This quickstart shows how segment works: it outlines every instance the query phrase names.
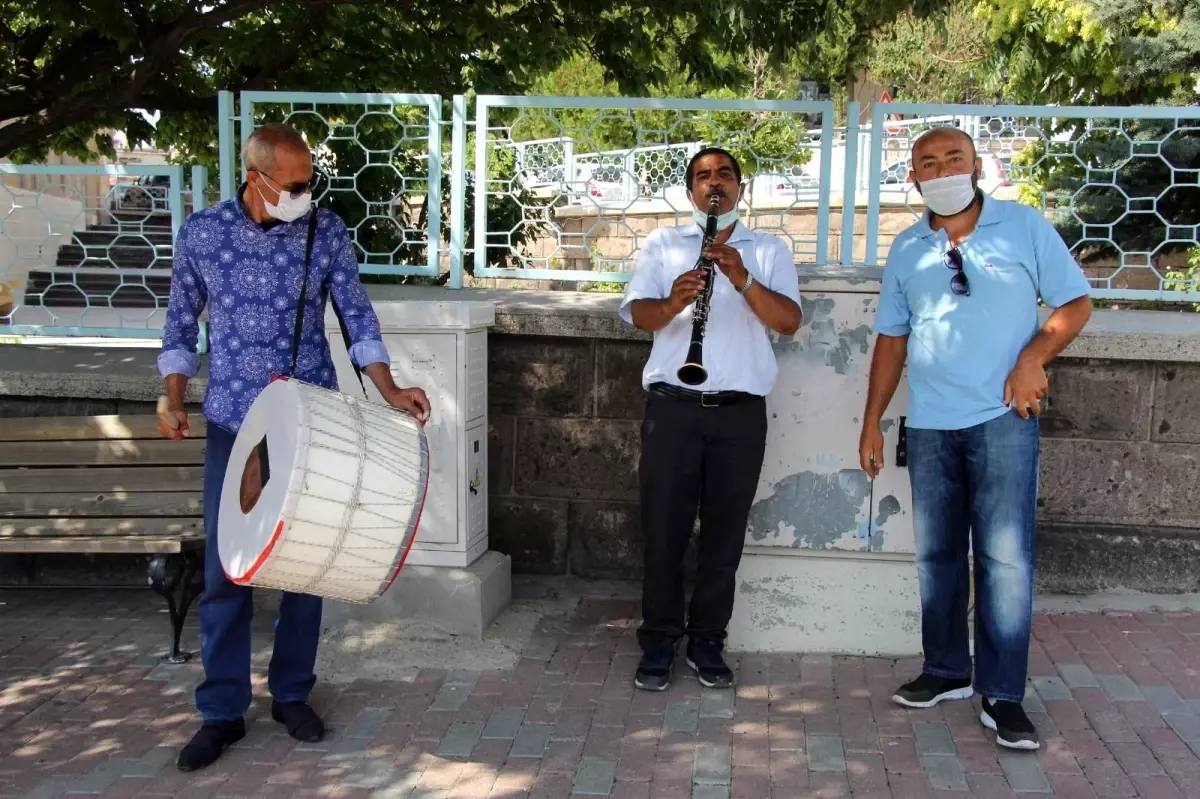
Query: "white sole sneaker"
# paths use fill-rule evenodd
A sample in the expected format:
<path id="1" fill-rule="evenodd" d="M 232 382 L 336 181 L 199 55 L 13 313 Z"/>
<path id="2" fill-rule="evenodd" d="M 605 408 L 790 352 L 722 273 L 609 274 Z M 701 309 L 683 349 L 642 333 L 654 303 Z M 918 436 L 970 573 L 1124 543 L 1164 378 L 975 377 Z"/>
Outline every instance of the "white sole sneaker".
<path id="1" fill-rule="evenodd" d="M 686 664 L 696 673 L 698 681 L 700 682 L 702 686 L 710 688 L 720 688 L 727 689 L 732 687 L 732 682 L 728 685 L 723 686 L 711 681 L 707 680 L 701 675 L 699 670 L 695 663 L 690 658 L 686 659 Z"/>
<path id="2" fill-rule="evenodd" d="M 906 699 L 897 694 L 892 696 L 892 700 L 896 703 L 906 707 L 915 708 L 928 708 L 933 707 L 942 701 L 951 700 L 959 700 L 971 698 L 974 694 L 972 685 L 967 687 L 944 692 L 925 702 L 917 702 Z"/>
<path id="3" fill-rule="evenodd" d="M 984 727 L 997 733 L 996 741 L 998 745 L 1009 749 L 1029 751 L 1040 749 L 1040 741 L 1007 741 L 999 733 L 997 725 L 993 718 L 985 711 L 981 711 L 980 717 L 980 721 Z"/>

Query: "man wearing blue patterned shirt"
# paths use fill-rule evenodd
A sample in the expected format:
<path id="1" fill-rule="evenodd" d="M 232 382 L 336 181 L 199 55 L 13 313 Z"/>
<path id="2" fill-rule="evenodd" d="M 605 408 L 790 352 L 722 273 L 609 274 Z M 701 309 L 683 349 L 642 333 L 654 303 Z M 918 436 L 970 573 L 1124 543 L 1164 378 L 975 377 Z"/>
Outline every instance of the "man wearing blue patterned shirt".
<path id="1" fill-rule="evenodd" d="M 198 318 L 205 307 L 209 310 L 211 357 L 203 411 L 208 422 L 204 480 L 203 515 L 207 544 L 204 593 L 199 606 L 202 658 L 206 676 L 195 692 L 203 726 L 180 753 L 178 767 L 186 772 L 209 765 L 245 734 L 244 716 L 251 702 L 250 659 L 252 589 L 228 581 L 217 556 L 217 523 L 221 488 L 235 436 L 252 402 L 272 378 L 291 369 L 294 332 L 305 259 L 314 172 L 308 146 L 298 132 L 286 125 L 267 125 L 251 134 L 242 154 L 249 174 L 237 197 L 190 216 L 178 234 L 159 370 L 165 378 L 169 412 L 176 424 L 159 424 L 164 437 L 180 440 L 190 433 L 183 406 L 186 382 L 198 372 Z M 387 403 L 426 419 L 430 403 L 421 388 L 398 388 L 393 381 L 378 321 L 358 276 L 355 253 L 343 222 L 330 210 L 312 210 L 319 215 L 310 259 L 301 333 L 293 377 L 305 382 L 336 390 L 336 376 L 323 324 L 326 296 L 331 297 L 344 318 L 351 339 L 350 358 L 372 380 Z M 283 593 L 269 675 L 273 717 L 296 739 L 312 743 L 324 737 L 324 723 L 306 702 L 316 679 L 313 673 L 320 631 L 322 604 L 320 597 Z"/>

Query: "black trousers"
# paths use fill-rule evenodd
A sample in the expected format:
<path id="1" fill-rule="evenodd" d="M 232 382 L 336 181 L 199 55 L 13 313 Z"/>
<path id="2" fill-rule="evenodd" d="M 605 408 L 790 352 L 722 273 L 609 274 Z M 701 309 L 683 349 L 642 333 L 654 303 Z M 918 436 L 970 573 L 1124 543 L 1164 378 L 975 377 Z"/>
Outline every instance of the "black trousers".
<path id="1" fill-rule="evenodd" d="M 705 640 L 723 644 L 734 604 L 736 574 L 742 554 L 749 515 L 763 461 L 767 428 L 765 398 L 757 397 L 713 407 L 650 390 L 641 435 L 642 450 L 639 469 L 644 556 L 642 624 L 637 634 L 643 650 L 674 645 L 685 633 L 691 641 Z M 685 627 L 684 558 L 698 512 L 700 521 L 697 573 Z"/>

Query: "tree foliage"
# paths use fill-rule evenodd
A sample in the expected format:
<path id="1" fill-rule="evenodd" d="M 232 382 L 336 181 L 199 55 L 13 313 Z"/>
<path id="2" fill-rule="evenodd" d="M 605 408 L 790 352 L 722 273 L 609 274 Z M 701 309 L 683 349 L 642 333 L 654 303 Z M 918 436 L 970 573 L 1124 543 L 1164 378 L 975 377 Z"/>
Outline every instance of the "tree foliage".
<path id="1" fill-rule="evenodd" d="M 871 44 L 866 70 L 873 80 L 892 89 L 896 100 L 904 102 L 960 103 L 986 103 L 999 100 L 1003 86 L 999 74 L 1002 63 L 998 51 L 992 48 L 987 29 L 973 14 L 978 0 L 955 0 L 941 14 L 921 16 L 908 10 L 882 29 Z"/>
<path id="2" fill-rule="evenodd" d="M 724 86 L 730 76 L 727 57 L 758 49 L 780 64 L 794 43 L 809 38 L 822 22 L 812 2 L 665 0 L 649 3 L 626 0 L 445 0 L 418 3 L 405 0 L 139 0 L 92 2 L 75 0 L 0 0 L 0 123 L 0 156 L 36 161 L 51 150 L 88 158 L 90 145 L 111 156 L 112 144 L 96 130 L 123 129 L 132 143 L 153 138 L 159 146 L 182 145 L 193 152 L 213 140 L 216 91 L 272 88 L 324 91 L 391 91 L 508 93 L 526 90 L 536 78 L 574 54 L 589 54 L 623 93 L 635 95 L 678 76 L 698 87 Z M 155 130 L 137 108 L 163 114 Z M 677 63 L 664 64 L 663 52 L 674 51 Z M 817 8 L 839 6 L 838 0 L 819 0 Z"/>
<path id="3" fill-rule="evenodd" d="M 1191 0 L 980 0 L 976 15 L 987 25 L 993 49 L 1004 56 L 999 66 L 1005 80 L 1004 93 L 1011 101 L 1040 104 L 1100 104 L 1127 105 L 1155 103 L 1159 101 L 1194 102 L 1197 96 L 1196 78 L 1200 72 L 1200 5 Z"/>

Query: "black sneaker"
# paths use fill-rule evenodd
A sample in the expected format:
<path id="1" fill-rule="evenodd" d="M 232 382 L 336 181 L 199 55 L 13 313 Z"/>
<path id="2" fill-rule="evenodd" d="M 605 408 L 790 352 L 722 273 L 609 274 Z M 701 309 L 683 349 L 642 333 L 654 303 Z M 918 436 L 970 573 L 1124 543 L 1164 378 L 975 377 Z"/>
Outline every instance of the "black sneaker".
<path id="1" fill-rule="evenodd" d="M 675 652 L 673 647 L 662 647 L 645 651 L 635 674 L 634 685 L 639 689 L 659 692 L 667 689 L 670 682 L 670 675 Z"/>
<path id="2" fill-rule="evenodd" d="M 1037 750 L 1040 746 L 1036 730 L 1020 703 L 1008 701 L 998 701 L 994 704 L 983 698 L 980 722 L 987 728 L 997 732 L 997 743 L 1005 748 L 1024 750 Z"/>
<path id="3" fill-rule="evenodd" d="M 177 766 L 180 771 L 189 772 L 204 768 L 216 761 L 227 747 L 241 740 L 245 735 L 245 726 L 243 718 L 227 722 L 205 722 L 189 742 L 178 755 Z"/>
<path id="4" fill-rule="evenodd" d="M 321 741 L 324 736 L 324 724 L 318 715 L 307 703 L 301 702 L 284 703 L 273 699 L 271 711 L 272 719 L 286 727 L 289 735 L 299 741 L 312 743 Z"/>
<path id="5" fill-rule="evenodd" d="M 722 658 L 720 645 L 710 641 L 689 642 L 687 653 L 687 665 L 697 673 L 699 680 L 703 686 L 711 688 L 728 688 L 732 686 L 734 681 L 733 672 Z"/>
<path id="6" fill-rule="evenodd" d="M 930 708 L 944 700 L 953 700 L 966 699 L 973 696 L 972 682 L 971 678 L 957 679 L 944 678 L 922 673 L 920 677 L 900 687 L 891 699 L 898 704 L 914 708 Z"/>

